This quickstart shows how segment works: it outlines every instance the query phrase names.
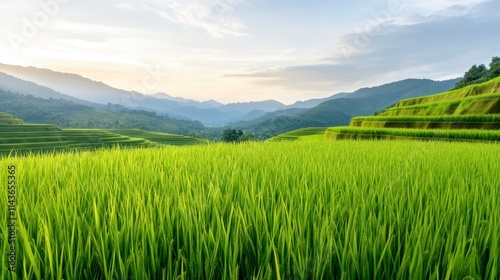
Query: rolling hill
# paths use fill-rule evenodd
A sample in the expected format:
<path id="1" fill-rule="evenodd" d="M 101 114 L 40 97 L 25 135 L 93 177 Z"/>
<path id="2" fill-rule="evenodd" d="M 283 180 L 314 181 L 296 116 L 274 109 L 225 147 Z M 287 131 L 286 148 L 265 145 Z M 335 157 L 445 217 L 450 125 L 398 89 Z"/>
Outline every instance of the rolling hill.
<path id="1" fill-rule="evenodd" d="M 377 116 L 353 118 L 349 127 L 333 127 L 328 129 L 325 134 L 326 138 L 335 140 L 346 139 L 406 139 L 442 140 L 447 139 L 462 141 L 500 141 L 500 78 L 496 78 L 486 82 L 434 95 L 415 98 L 406 99 L 380 112 Z"/>
<path id="2" fill-rule="evenodd" d="M 273 142 L 280 141 L 286 141 L 307 140 L 317 140 L 322 139 L 324 138 L 324 134 L 327 128 L 304 128 L 296 130 L 280 134 L 268 140 Z"/>
<path id="3" fill-rule="evenodd" d="M 6 113 L 0 113 L 0 155 L 33 153 L 50 152 L 70 151 L 93 150 L 103 148 L 108 148 L 117 146 L 122 147 L 157 147 L 163 145 L 173 145 L 177 146 L 206 144 L 206 141 L 190 137 L 170 134 L 157 133 L 139 130 L 122 130 L 110 131 L 99 129 L 62 129 L 54 125 L 46 124 L 26 124 L 20 119 Z"/>
<path id="4" fill-rule="evenodd" d="M 186 136 L 180 135 L 161 133 L 136 129 L 109 129 L 110 132 L 128 136 L 131 137 L 143 138 L 152 142 L 168 145 L 182 146 L 195 145 L 207 144 L 208 141 Z"/>
<path id="5" fill-rule="evenodd" d="M 97 106 L 98 109 L 90 105 L 86 105 L 63 99 L 48 99 L 40 98 L 27 94 L 20 94 L 7 91 L 0 89 L 0 112 L 4 112 L 16 115 L 28 123 L 47 123 L 54 124 L 63 128 L 99 128 L 103 129 L 118 128 L 134 128 L 153 131 L 186 135 L 190 133 L 202 131 L 206 128 L 199 122 L 175 119 L 166 116 L 162 116 L 153 112 L 129 109 L 122 106 L 116 105 Z"/>

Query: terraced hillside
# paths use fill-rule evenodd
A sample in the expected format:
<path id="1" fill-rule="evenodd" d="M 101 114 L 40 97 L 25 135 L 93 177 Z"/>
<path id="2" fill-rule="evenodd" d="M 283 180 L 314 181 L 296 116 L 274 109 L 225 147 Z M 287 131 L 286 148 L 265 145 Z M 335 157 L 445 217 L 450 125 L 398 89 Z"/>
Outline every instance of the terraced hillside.
<path id="1" fill-rule="evenodd" d="M 271 141 L 289 141 L 304 140 L 323 139 L 326 128 L 303 128 L 301 129 L 300 129 L 280 134 L 268 140 Z"/>
<path id="2" fill-rule="evenodd" d="M 435 95 L 403 100 L 375 116 L 365 117 L 356 117 L 352 119 L 349 127 L 337 127 L 326 129 L 325 138 L 334 140 L 347 139 L 399 139 L 403 138 L 422 139 L 448 139 L 470 141 L 500 141 L 500 78 L 496 78 L 487 82 Z"/>
<path id="3" fill-rule="evenodd" d="M 0 112 L 0 125 L 18 125 L 23 124 L 23 121 L 8 114 Z"/>
<path id="4" fill-rule="evenodd" d="M 157 143 L 168 145 L 183 146 L 190 145 L 194 145 L 207 144 L 208 141 L 192 137 L 185 136 L 172 134 L 153 132 L 136 129 L 113 129 L 108 131 L 115 133 L 132 137 L 139 137 Z"/>
<path id="5" fill-rule="evenodd" d="M 84 150 L 117 146 L 124 147 L 155 147 L 163 144 L 178 145 L 188 145 L 199 144 L 204 141 L 198 139 L 177 135 L 164 134 L 141 131 L 129 130 L 136 133 L 123 134 L 99 129 L 61 129 L 55 125 L 35 124 L 24 124 L 23 121 L 5 113 L 0 113 L 0 155 L 5 155 L 12 152 L 20 154 L 32 152 L 46 152 L 61 151 Z M 124 130 L 121 132 L 128 132 Z"/>

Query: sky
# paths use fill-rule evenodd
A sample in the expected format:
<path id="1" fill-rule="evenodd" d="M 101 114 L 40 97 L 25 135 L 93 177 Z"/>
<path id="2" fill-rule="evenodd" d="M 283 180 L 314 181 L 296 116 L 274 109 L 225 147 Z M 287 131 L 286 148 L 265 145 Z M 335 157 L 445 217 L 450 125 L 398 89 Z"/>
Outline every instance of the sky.
<path id="1" fill-rule="evenodd" d="M 498 29 L 500 25 L 500 1 L 494 0 L 321 0 L 146 0 L 142 1 L 94 0 L 22 0 L 12 1 L 0 0 L 0 63 L 52 69 L 56 71 L 74 73 L 121 89 L 138 91 L 147 94 L 162 92 L 174 96 L 203 101 L 213 99 L 224 103 L 256 101 L 274 99 L 289 104 L 299 100 L 327 97 L 331 95 L 409 78 L 425 78 L 441 80 L 459 77 L 474 64 L 488 64 L 493 56 L 500 56 Z"/>

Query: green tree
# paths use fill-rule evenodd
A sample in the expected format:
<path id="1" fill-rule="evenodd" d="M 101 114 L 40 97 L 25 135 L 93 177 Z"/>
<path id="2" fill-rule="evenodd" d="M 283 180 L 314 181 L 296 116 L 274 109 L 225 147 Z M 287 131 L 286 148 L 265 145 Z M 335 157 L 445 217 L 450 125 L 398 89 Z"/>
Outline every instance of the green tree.
<path id="1" fill-rule="evenodd" d="M 490 66 L 490 68 L 488 72 L 488 78 L 491 79 L 495 78 L 500 76 L 500 57 L 493 57 L 491 62 L 489 66 Z"/>
<path id="2" fill-rule="evenodd" d="M 456 89 L 464 87 L 468 85 L 480 83 L 488 80 L 489 72 L 485 65 L 483 64 L 482 64 L 478 66 L 474 65 L 464 74 L 464 78 L 456 84 L 455 89 Z"/>
<path id="3" fill-rule="evenodd" d="M 239 130 L 228 128 L 229 129 L 225 129 L 222 134 L 222 140 L 225 142 L 238 142 L 238 140 L 244 133 L 240 130 Z"/>

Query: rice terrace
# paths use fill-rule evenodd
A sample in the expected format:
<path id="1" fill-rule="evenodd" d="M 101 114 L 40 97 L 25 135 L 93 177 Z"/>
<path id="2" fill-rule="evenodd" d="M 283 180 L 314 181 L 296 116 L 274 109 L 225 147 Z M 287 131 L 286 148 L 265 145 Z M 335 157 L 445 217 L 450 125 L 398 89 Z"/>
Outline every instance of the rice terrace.
<path id="1" fill-rule="evenodd" d="M 134 130 L 61 129 L 53 125 L 26 124 L 20 119 L 5 113 L 0 114 L 1 180 L 15 186 L 15 195 L 1 197 L 1 204 L 8 205 L 15 196 L 16 253 L 17 263 L 13 276 L 22 279 L 409 279 L 500 279 L 500 164 L 499 99 L 500 79 L 496 78 L 487 82 L 436 95 L 402 101 L 372 117 L 355 117 L 349 127 L 317 128 L 303 129 L 277 136 L 265 142 L 227 143 L 212 143 L 188 137 Z M 11 245 L 6 238 L 12 234 L 7 227 L 2 227 L 2 264 L 9 264 Z M 12 273 L 3 265 L 0 277 L 6 280 Z M 1 224 L 8 225 L 11 217 L 1 215 Z"/>
<path id="2" fill-rule="evenodd" d="M 239 280 L 500 280 L 500 63 L 498 34 L 500 1 L 486 0 L 261 1 L 257 0 L 195 0 L 89 1 L 41 0 L 37 1 L 3 1 L 0 10 L 0 106 L 0 279 Z"/>

